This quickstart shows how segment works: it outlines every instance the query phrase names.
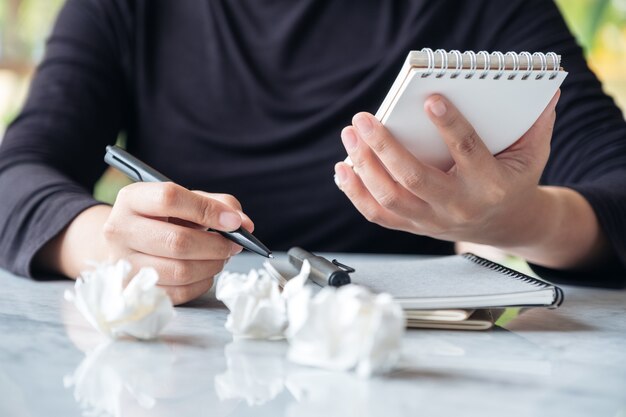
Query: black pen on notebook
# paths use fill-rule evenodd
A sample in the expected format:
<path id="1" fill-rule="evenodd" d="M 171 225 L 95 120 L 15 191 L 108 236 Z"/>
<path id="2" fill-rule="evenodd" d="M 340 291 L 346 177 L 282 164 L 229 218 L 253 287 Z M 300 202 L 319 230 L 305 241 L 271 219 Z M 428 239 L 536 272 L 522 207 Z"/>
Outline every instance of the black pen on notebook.
<path id="1" fill-rule="evenodd" d="M 119 170 L 135 181 L 148 182 L 172 182 L 172 180 L 117 146 L 107 146 L 104 160 L 109 165 Z M 211 229 L 209 231 L 218 233 L 227 239 L 241 246 L 250 251 L 269 258 L 273 258 L 272 253 L 268 248 L 249 232 L 242 227 L 232 232 L 227 232 Z"/>

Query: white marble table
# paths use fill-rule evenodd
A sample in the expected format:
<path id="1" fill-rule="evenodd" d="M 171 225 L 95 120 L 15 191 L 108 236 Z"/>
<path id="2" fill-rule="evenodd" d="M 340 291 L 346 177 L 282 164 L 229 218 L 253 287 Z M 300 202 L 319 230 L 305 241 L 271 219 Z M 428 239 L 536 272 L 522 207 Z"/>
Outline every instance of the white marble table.
<path id="1" fill-rule="evenodd" d="M 626 416 L 626 291 L 602 290 L 565 287 L 565 304 L 558 310 L 532 310 L 489 332 L 467 332 L 412 330 L 405 336 L 401 368 L 389 375 L 364 381 L 351 374 L 330 372 L 289 364 L 285 359 L 285 342 L 234 342 L 223 326 L 227 311 L 209 295 L 176 310 L 178 314 L 158 342 L 120 341 L 108 344 L 63 298 L 63 291 L 71 287 L 71 281 L 35 282 L 0 271 L 0 417 L 42 416 L 299 416 L 458 416 Z M 244 270 L 260 265 L 260 258 L 240 255 L 231 262 L 229 270 Z"/>

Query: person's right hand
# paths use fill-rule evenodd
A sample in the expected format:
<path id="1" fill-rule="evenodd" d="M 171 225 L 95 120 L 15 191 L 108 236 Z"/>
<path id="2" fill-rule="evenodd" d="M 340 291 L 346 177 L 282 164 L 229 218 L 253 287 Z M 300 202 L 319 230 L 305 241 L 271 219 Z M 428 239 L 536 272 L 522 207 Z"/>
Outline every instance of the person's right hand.
<path id="1" fill-rule="evenodd" d="M 86 266 L 85 261 L 115 261 L 122 258 L 126 259 L 132 264 L 135 271 L 144 266 L 154 267 L 159 274 L 159 286 L 165 289 L 174 304 L 180 304 L 194 299 L 208 291 L 213 283 L 213 277 L 221 271 L 229 258 L 243 249 L 215 232 L 206 232 L 208 228 L 224 231 L 233 231 L 241 226 L 253 232 L 253 223 L 242 211 L 240 203 L 232 196 L 223 194 L 211 194 L 198 191 L 191 191 L 173 183 L 135 183 L 122 188 L 113 206 L 96 206 L 82 212 L 57 239 L 61 240 L 44 248 L 42 260 L 58 272 L 75 278 Z"/>
<path id="2" fill-rule="evenodd" d="M 109 249 L 109 257 L 115 259 L 125 258 L 136 268 L 143 266 L 152 266 L 159 272 L 159 283 L 167 292 L 175 304 L 186 302 L 206 292 L 211 288 L 214 276 L 220 272 L 229 258 L 243 249 L 215 232 L 206 232 L 208 228 L 224 231 L 232 231 L 242 226 L 252 232 L 253 225 L 249 218 L 242 213 L 240 203 L 230 195 L 193 192 L 173 183 L 135 183 L 121 189 L 112 210 L 103 228 L 103 235 Z"/>

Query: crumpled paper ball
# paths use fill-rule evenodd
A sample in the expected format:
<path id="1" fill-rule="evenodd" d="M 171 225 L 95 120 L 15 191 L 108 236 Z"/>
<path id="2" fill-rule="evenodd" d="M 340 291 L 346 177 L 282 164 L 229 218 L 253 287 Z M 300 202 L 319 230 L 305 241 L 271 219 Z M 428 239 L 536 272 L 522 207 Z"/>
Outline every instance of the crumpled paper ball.
<path id="1" fill-rule="evenodd" d="M 130 336 L 140 339 L 152 339 L 156 337 L 174 316 L 174 310 L 171 301 L 164 290 L 156 286 L 158 279 L 158 273 L 152 268 L 143 268 L 124 286 L 132 267 L 126 260 L 121 260 L 114 264 L 104 264 L 96 266 L 93 270 L 84 271 L 76 281 L 74 291 L 69 290 L 65 292 L 65 299 L 73 303 L 90 324 L 103 334 L 112 339 L 124 336 Z"/>
<path id="2" fill-rule="evenodd" d="M 313 297 L 311 288 L 304 288 L 289 298 L 287 307 L 289 326 L 286 333 L 289 344 L 288 359 L 295 363 L 335 370 L 355 370 L 358 375 L 364 377 L 390 370 L 399 360 L 401 340 L 405 330 L 405 321 L 402 308 L 392 298 L 389 294 L 374 294 L 364 287 L 353 285 L 347 285 L 338 288 L 325 287 Z"/>
<path id="3" fill-rule="evenodd" d="M 255 269 L 246 274 L 224 271 L 219 275 L 216 290 L 216 298 L 224 303 L 230 311 L 225 324 L 225 328 L 232 333 L 234 338 L 273 339 L 279 339 L 284 337 L 284 331 L 288 324 L 287 319 L 286 302 L 288 298 L 297 293 L 304 286 L 310 271 L 310 264 L 305 260 L 299 275 L 288 281 L 281 294 L 278 283 L 268 272 L 262 269 Z"/>

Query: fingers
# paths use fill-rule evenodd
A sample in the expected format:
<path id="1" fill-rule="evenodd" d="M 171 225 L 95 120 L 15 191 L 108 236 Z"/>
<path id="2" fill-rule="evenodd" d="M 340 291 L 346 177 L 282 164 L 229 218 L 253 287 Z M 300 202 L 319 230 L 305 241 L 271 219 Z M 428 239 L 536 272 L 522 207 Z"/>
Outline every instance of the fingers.
<path id="1" fill-rule="evenodd" d="M 231 231 L 243 226 L 251 230 L 254 226 L 250 220 L 241 210 L 241 206 L 235 198 L 229 195 L 194 192 L 172 183 L 136 183 L 123 188 L 120 192 L 111 212 L 102 229 L 111 258 L 127 257 L 135 266 L 152 266 L 160 273 L 158 285 L 165 289 L 175 305 L 186 302 L 203 294 L 211 288 L 214 276 L 222 270 L 226 261 L 232 256 L 240 252 L 242 248 L 214 232 L 207 232 L 207 228 L 218 230 Z"/>
<path id="2" fill-rule="evenodd" d="M 356 132 L 358 137 L 367 145 L 384 166 L 384 170 L 390 174 L 403 187 L 419 198 L 426 201 L 439 199 L 446 191 L 448 187 L 448 179 L 444 173 L 417 160 L 404 146 L 397 142 L 387 129 L 373 116 L 367 113 L 359 113 L 353 119 L 353 124 L 356 129 L 350 130 L 344 130 L 344 132 Z M 371 161 L 366 159 L 366 153 L 360 151 L 358 146 L 351 150 L 346 145 L 346 150 L 356 167 L 359 175 L 363 172 L 369 178 L 364 180 L 367 187 L 374 186 L 371 182 L 371 178 L 381 172 L 373 172 Z M 387 182 L 384 186 L 389 187 L 391 183 Z M 370 168 L 370 172 L 365 171 Z"/>
<path id="3" fill-rule="evenodd" d="M 556 106 L 560 98 L 560 88 L 555 94 L 540 116 L 530 129 L 512 147 L 529 149 L 531 154 L 533 154 L 535 149 L 549 147 L 552 136 L 554 125 L 556 118 Z"/>
<path id="4" fill-rule="evenodd" d="M 439 131 L 455 162 L 454 168 L 445 173 L 419 161 L 372 115 L 361 112 L 354 117 L 353 125 L 342 130 L 342 140 L 354 165 L 354 172 L 346 163 L 338 163 L 335 167 L 337 183 L 354 205 L 368 220 L 385 227 L 448 240 L 476 240 L 478 235 L 483 243 L 499 242 L 512 218 L 519 217 L 519 200 L 535 192 L 548 152 L 533 152 L 533 148 L 549 150 L 549 142 L 554 122 L 554 107 L 558 98 L 558 93 L 520 143 L 494 157 L 468 121 L 464 118 L 453 104 L 440 95 L 431 96 L 424 104 L 425 111 Z M 532 142 L 533 146 L 524 145 L 524 141 Z"/>
<path id="5" fill-rule="evenodd" d="M 157 285 L 161 288 L 164 289 L 174 305 L 179 305 L 190 301 L 201 296 L 209 291 L 213 284 L 213 278 L 209 278 L 204 280 L 203 280 L 186 285 L 178 286 L 169 286 Z"/>
<path id="6" fill-rule="evenodd" d="M 190 191 L 181 186 L 171 183 L 135 183 L 123 188 L 118 195 L 116 203 L 124 205 L 134 212 L 145 216 L 156 217 L 176 217 L 205 227 L 223 231 L 234 231 L 242 225 L 242 219 L 237 210 L 222 202 Z"/>
<path id="7" fill-rule="evenodd" d="M 205 197 L 215 199 L 227 205 L 233 209 L 238 211 L 242 211 L 242 206 L 240 202 L 233 196 L 229 194 L 219 193 L 211 193 L 199 190 L 191 191 Z"/>
<path id="8" fill-rule="evenodd" d="M 394 213 L 381 205 L 371 194 L 365 186 L 359 176 L 355 174 L 352 168 L 344 162 L 340 162 L 335 165 L 335 170 L 340 189 L 344 192 L 361 214 L 369 221 L 391 229 L 406 230 L 409 226 L 409 222 L 403 217 Z"/>
<path id="9" fill-rule="evenodd" d="M 408 215 L 425 208 L 426 203 L 413 194 L 393 179 L 369 146 L 358 138 L 354 127 L 348 127 L 343 130 L 341 135 L 343 143 L 350 155 L 355 170 L 367 189 L 380 205 L 401 215 Z"/>
<path id="10" fill-rule="evenodd" d="M 555 109 L 560 97 L 560 89 L 555 95 L 534 124 L 519 140 L 495 157 L 505 167 L 517 173 L 524 173 L 534 172 L 533 181 L 536 181 L 541 174 L 548 160 L 550 153 L 550 146 L 556 115 Z"/>
<path id="11" fill-rule="evenodd" d="M 248 232 L 253 232 L 255 227 L 251 219 L 244 213 L 240 202 L 233 196 L 228 194 L 212 193 L 206 193 L 208 192 L 194 190 L 193 192 L 209 198 L 212 198 L 218 200 L 236 210 L 240 216 L 242 220 L 242 225 Z"/>
<path id="12" fill-rule="evenodd" d="M 439 95 L 433 95 L 426 100 L 424 104 L 424 109 L 430 119 L 438 129 L 444 140 L 455 163 L 461 168 L 471 168 L 475 170 L 478 166 L 484 167 L 495 166 L 495 159 L 486 146 L 473 127 L 450 101 Z"/>
<path id="13" fill-rule="evenodd" d="M 195 229 L 144 217 L 135 215 L 121 218 L 111 216 L 104 226 L 105 239 L 114 247 L 124 247 L 130 252 L 135 251 L 156 256 L 175 259 L 192 260 L 225 260 L 242 249 L 216 233 Z"/>
<path id="14" fill-rule="evenodd" d="M 208 260 L 187 260 L 171 259 L 148 255 L 141 253 L 135 253 L 127 258 L 136 270 L 144 266 L 152 267 L 158 272 L 159 276 L 158 284 L 162 286 L 184 286 L 212 278 L 216 275 L 221 272 L 227 260 L 206 261 Z"/>

